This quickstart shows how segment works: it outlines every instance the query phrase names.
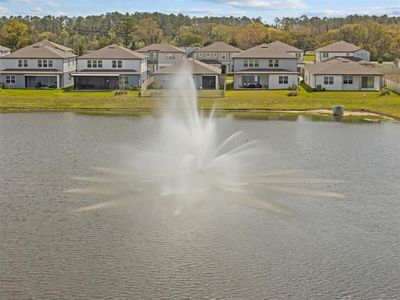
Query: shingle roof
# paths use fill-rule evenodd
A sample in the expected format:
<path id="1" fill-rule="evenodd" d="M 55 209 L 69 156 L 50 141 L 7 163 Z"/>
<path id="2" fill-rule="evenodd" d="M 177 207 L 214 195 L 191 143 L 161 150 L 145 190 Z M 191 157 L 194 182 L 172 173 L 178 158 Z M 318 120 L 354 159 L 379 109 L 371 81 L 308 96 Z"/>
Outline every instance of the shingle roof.
<path id="1" fill-rule="evenodd" d="M 275 49 L 283 51 L 288 52 L 301 52 L 303 51 L 295 47 L 280 41 L 275 41 L 266 45 L 272 48 L 277 48 Z"/>
<path id="2" fill-rule="evenodd" d="M 241 52 L 242 50 L 238 48 L 223 42 L 215 42 L 205 47 L 199 49 L 195 52 Z"/>
<path id="3" fill-rule="evenodd" d="M 55 43 L 47 40 L 44 40 L 39 43 L 46 46 L 48 46 L 67 52 L 71 52 L 75 51 L 71 48 Z"/>
<path id="4" fill-rule="evenodd" d="M 332 44 L 316 49 L 316 52 L 354 52 L 358 50 L 362 49 L 362 48 L 353 44 L 349 43 L 345 41 L 339 41 Z"/>
<path id="5" fill-rule="evenodd" d="M 113 44 L 94 51 L 91 51 L 79 57 L 79 59 L 145 59 L 147 56 L 129 49 Z"/>
<path id="6" fill-rule="evenodd" d="M 26 58 L 39 59 L 37 58 L 49 59 L 72 58 L 77 56 L 71 52 L 60 49 L 63 48 L 71 49 L 66 47 L 53 43 L 47 41 L 43 41 L 43 43 L 41 42 L 36 43 L 17 50 L 12 53 L 2 57 L 2 59 Z"/>
<path id="7" fill-rule="evenodd" d="M 171 65 L 167 67 L 160 69 L 154 73 L 155 75 L 162 74 L 166 75 L 167 74 L 175 74 L 179 73 L 182 67 L 186 67 L 190 68 L 192 74 L 195 75 L 217 75 L 221 74 L 221 72 L 218 68 L 196 60 L 189 59 L 177 64 Z"/>
<path id="8" fill-rule="evenodd" d="M 275 44 L 271 43 L 272 44 L 262 44 L 249 49 L 244 51 L 240 53 L 234 54 L 231 56 L 234 58 L 281 58 L 298 59 L 298 58 L 291 54 L 287 53 L 288 51 L 284 49 L 282 48 L 287 48 L 282 45 Z M 290 47 L 292 46 L 286 45 Z"/>
<path id="9" fill-rule="evenodd" d="M 4 46 L 0 45 L 0 51 L 9 51 L 12 50 Z"/>
<path id="10" fill-rule="evenodd" d="M 185 50 L 179 48 L 168 44 L 153 44 L 146 46 L 136 51 L 142 53 L 146 53 L 150 51 L 156 51 L 164 53 L 185 53 Z"/>
<path id="11" fill-rule="evenodd" d="M 247 68 L 249 69 L 238 70 L 240 71 L 235 71 L 234 74 L 255 74 L 259 73 L 266 74 L 297 74 L 299 73 L 295 71 L 291 71 L 283 69 L 271 69 L 265 68 L 267 69 L 251 68 Z"/>
<path id="12" fill-rule="evenodd" d="M 312 75 L 384 75 L 380 72 L 371 67 L 367 67 L 363 65 L 358 62 L 355 62 L 349 59 L 340 57 L 338 58 L 327 61 L 321 62 L 315 64 L 311 64 L 305 65 L 305 70 L 309 71 Z"/>

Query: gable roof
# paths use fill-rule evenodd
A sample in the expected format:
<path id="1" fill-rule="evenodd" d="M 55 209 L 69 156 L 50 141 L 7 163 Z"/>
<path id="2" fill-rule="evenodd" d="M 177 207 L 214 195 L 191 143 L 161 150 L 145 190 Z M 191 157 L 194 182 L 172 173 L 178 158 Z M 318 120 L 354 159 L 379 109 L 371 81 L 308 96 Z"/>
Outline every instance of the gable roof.
<path id="1" fill-rule="evenodd" d="M 39 43 L 45 46 L 49 46 L 66 52 L 74 52 L 74 50 L 73 49 L 56 43 L 49 41 L 45 39 Z"/>
<path id="2" fill-rule="evenodd" d="M 218 68 L 196 60 L 189 59 L 177 64 L 176 64 L 160 69 L 153 74 L 158 75 L 163 75 L 178 74 L 180 71 L 182 67 L 186 67 L 190 68 L 192 74 L 195 75 L 217 75 L 221 74 L 221 72 Z"/>
<path id="3" fill-rule="evenodd" d="M 29 59 L 36 59 L 40 58 L 47 59 L 57 59 L 72 58 L 77 56 L 69 51 L 62 50 L 62 48 L 71 49 L 55 43 L 49 42 L 46 39 L 45 41 L 39 42 L 25 47 L 17 50 L 10 54 L 3 56 L 2 59 L 24 58 Z"/>
<path id="4" fill-rule="evenodd" d="M 113 45 L 110 45 L 94 51 L 91 51 L 79 57 L 79 59 L 145 59 L 147 56 L 129 49 L 119 46 L 115 44 L 111 44 Z"/>
<path id="5" fill-rule="evenodd" d="M 312 75 L 384 75 L 380 72 L 371 67 L 367 67 L 360 62 L 356 62 L 352 60 L 343 57 L 339 57 L 334 59 L 322 62 L 319 62 L 315 64 L 309 64 L 305 65 L 305 70 L 309 71 Z"/>
<path id="6" fill-rule="evenodd" d="M 267 44 L 265 44 L 272 48 L 276 48 L 275 49 L 287 52 L 301 52 L 303 51 L 295 47 L 285 43 L 278 40 Z"/>
<path id="7" fill-rule="evenodd" d="M 4 52 L 12 50 L 4 46 L 0 45 L 0 51 L 4 51 Z"/>
<path id="8" fill-rule="evenodd" d="M 262 44 L 246 50 L 240 53 L 233 54 L 231 58 L 279 58 L 298 59 L 298 58 L 286 52 L 288 52 L 288 51 L 282 48 L 287 48 L 280 44 L 272 44 L 274 43 L 267 44 L 263 43 L 265 44 Z M 286 45 L 290 47 L 292 46 Z"/>
<path id="9" fill-rule="evenodd" d="M 211 44 L 202 48 L 199 49 L 195 52 L 241 52 L 242 50 L 238 48 L 223 42 L 215 42 Z"/>
<path id="10" fill-rule="evenodd" d="M 353 44 L 342 40 L 326 46 L 319 48 L 314 51 L 319 52 L 354 52 L 358 50 L 362 49 L 362 48 Z"/>
<path id="11" fill-rule="evenodd" d="M 146 46 L 136 51 L 142 53 L 146 53 L 150 51 L 155 51 L 169 53 L 185 53 L 185 50 L 179 48 L 168 44 L 153 44 Z"/>

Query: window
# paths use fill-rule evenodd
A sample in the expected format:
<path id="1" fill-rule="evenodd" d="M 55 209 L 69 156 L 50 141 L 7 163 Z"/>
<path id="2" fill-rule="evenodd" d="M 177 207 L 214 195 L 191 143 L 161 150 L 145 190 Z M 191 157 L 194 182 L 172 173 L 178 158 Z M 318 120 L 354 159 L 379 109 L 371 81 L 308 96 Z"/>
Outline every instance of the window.
<path id="1" fill-rule="evenodd" d="M 256 60 L 252 59 L 248 59 L 244 60 L 244 67 L 259 67 L 259 60 L 255 59 Z"/>
<path id="2" fill-rule="evenodd" d="M 112 68 L 122 68 L 122 61 L 117 61 L 113 60 L 112 63 Z"/>
<path id="3" fill-rule="evenodd" d="M 11 75 L 12 76 L 6 76 L 6 84 L 15 84 L 15 76 Z"/>
<path id="4" fill-rule="evenodd" d="M 175 60 L 175 55 L 173 53 L 170 53 L 166 54 L 166 60 Z"/>
<path id="5" fill-rule="evenodd" d="M 98 60 L 97 62 L 98 68 L 102 68 L 102 60 Z"/>
<path id="6" fill-rule="evenodd" d="M 374 88 L 374 76 L 363 76 L 362 79 L 362 86 L 360 87 L 365 88 L 369 89 Z"/>
<path id="7" fill-rule="evenodd" d="M 47 60 L 43 60 L 43 67 L 47 68 L 48 66 L 48 61 Z"/>
<path id="8" fill-rule="evenodd" d="M 93 68 L 97 68 L 97 61 L 95 60 L 92 61 L 92 66 Z"/>
<path id="9" fill-rule="evenodd" d="M 209 57 L 210 55 L 210 53 L 206 53 L 206 56 Z"/>
<path id="10" fill-rule="evenodd" d="M 226 53 L 222 53 L 221 56 L 221 58 L 222 60 L 226 60 Z"/>
<path id="11" fill-rule="evenodd" d="M 18 67 L 28 67 L 28 61 L 26 60 L 18 60 Z"/>
<path id="12" fill-rule="evenodd" d="M 274 60 L 270 59 L 269 62 L 269 66 L 270 68 L 279 67 L 279 60 Z"/>
<path id="13" fill-rule="evenodd" d="M 48 67 L 53 67 L 53 60 L 49 60 L 48 63 Z"/>
<path id="14" fill-rule="evenodd" d="M 217 53 L 215 51 L 214 56 L 215 57 L 217 57 Z"/>
<path id="15" fill-rule="evenodd" d="M 244 60 L 244 67 L 248 67 L 248 63 L 249 61 L 248 60 Z"/>
<path id="16" fill-rule="evenodd" d="M 324 84 L 327 85 L 333 85 L 334 83 L 334 77 L 332 76 L 325 76 L 324 79 Z"/>
<path id="17" fill-rule="evenodd" d="M 204 55 L 202 53 L 198 53 L 199 57 L 202 57 Z"/>
<path id="18" fill-rule="evenodd" d="M 91 60 L 87 60 L 87 68 L 92 68 L 92 65 Z"/>
<path id="19" fill-rule="evenodd" d="M 322 52 L 322 57 L 324 58 L 328 58 L 329 57 L 329 53 L 327 52 Z"/>
<path id="20" fill-rule="evenodd" d="M 288 84 L 288 76 L 279 76 L 279 84 Z"/>
<path id="21" fill-rule="evenodd" d="M 43 60 L 38 60 L 37 63 L 39 68 L 41 68 L 43 66 L 42 61 Z"/>
<path id="22" fill-rule="evenodd" d="M 353 84 L 353 76 L 351 75 L 347 75 L 343 76 L 343 84 Z"/>
<path id="23" fill-rule="evenodd" d="M 259 79 L 258 76 L 242 76 L 242 84 L 244 85 L 254 83 L 259 83 Z"/>

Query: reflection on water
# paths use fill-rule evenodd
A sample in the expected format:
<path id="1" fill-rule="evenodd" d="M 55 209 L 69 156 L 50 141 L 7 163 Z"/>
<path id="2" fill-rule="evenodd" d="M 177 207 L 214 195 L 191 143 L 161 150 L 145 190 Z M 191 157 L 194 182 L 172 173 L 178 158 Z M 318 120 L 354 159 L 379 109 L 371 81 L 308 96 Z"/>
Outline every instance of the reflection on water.
<path id="1" fill-rule="evenodd" d="M 198 193 L 190 196 L 165 194 L 137 181 L 137 175 L 125 176 L 132 170 L 126 163 L 130 158 L 132 148 L 142 149 L 158 131 L 161 120 L 150 116 L 91 116 L 65 113 L 39 114 L 0 114 L 0 241 L 0 299 L 159 299 L 163 298 L 270 299 L 395 299 L 400 293 L 400 218 L 398 171 L 400 167 L 400 146 L 399 125 L 392 123 L 371 124 L 361 123 L 311 122 L 301 118 L 297 122 L 279 121 L 264 122 L 227 116 L 216 120 L 221 136 L 228 136 L 241 129 L 247 133 L 246 140 L 260 140 L 261 153 L 257 156 L 257 172 L 246 174 L 246 181 L 252 184 L 243 188 L 243 192 L 229 192 L 216 189 L 211 193 Z M 78 191 L 65 193 L 73 187 Z"/>

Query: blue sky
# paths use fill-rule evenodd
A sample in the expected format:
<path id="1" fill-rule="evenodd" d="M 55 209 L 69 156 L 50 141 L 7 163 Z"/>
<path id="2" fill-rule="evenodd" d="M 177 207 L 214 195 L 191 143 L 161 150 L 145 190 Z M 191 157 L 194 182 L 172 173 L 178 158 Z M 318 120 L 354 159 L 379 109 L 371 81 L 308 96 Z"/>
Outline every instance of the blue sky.
<path id="1" fill-rule="evenodd" d="M 271 23 L 275 17 L 288 16 L 292 17 L 304 15 L 325 17 L 342 16 L 350 14 L 368 14 L 400 16 L 400 0 L 362 0 L 285 0 L 281 1 L 273 0 L 167 0 L 163 1 L 153 0 L 75 0 L 0 0 L 0 16 L 19 15 L 64 15 L 73 16 L 103 13 L 117 11 L 122 13 L 140 11 L 156 11 L 166 13 L 181 13 L 193 16 L 227 16 L 231 15 L 238 16 L 260 17 L 265 21 Z"/>

